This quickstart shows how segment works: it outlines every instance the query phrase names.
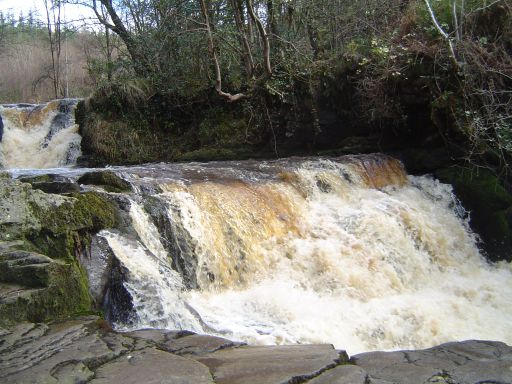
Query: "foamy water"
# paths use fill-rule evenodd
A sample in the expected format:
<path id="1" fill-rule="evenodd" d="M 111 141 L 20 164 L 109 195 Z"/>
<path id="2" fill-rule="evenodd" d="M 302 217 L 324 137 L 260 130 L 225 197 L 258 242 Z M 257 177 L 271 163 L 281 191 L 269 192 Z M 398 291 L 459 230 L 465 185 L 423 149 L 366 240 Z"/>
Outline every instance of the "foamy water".
<path id="1" fill-rule="evenodd" d="M 80 146 L 81 138 L 78 132 L 78 126 L 74 121 L 74 109 L 77 101 L 69 100 L 56 100 L 46 104 L 36 105 L 8 105 L 0 106 L 0 113 L 4 126 L 3 137 L 0 143 L 0 165 L 4 168 L 10 169 L 15 168 L 49 168 L 75 164 L 77 159 L 80 155 Z"/>
<path id="2" fill-rule="evenodd" d="M 303 164 L 270 180 L 250 181 L 240 179 L 186 183 L 169 181 L 161 186 L 164 192 L 157 196 L 167 204 L 167 213 L 184 244 L 181 256 L 192 255 L 198 260 L 195 272 L 199 289 L 186 289 L 178 276 L 162 267 L 161 263 L 169 265 L 177 255 L 170 254 L 164 259 L 158 229 L 152 225 L 140 206 L 133 205 L 130 216 L 146 250 L 138 265 L 130 259 L 140 259 L 139 251 L 119 251 L 120 239 L 114 250 L 138 277 L 127 282 L 133 292 L 140 292 L 149 280 L 156 284 L 158 274 L 173 274 L 174 284 L 163 283 L 169 288 L 137 301 L 141 318 L 154 319 L 153 299 L 163 308 L 157 311 L 173 317 L 166 323 L 165 316 L 158 316 L 160 326 L 206 332 L 255 344 L 330 343 L 353 354 L 363 351 L 429 347 L 443 342 L 473 338 L 499 340 L 512 344 L 512 272 L 510 264 L 489 265 L 478 252 L 474 235 L 469 231 L 464 211 L 452 194 L 451 187 L 427 177 L 400 177 L 401 170 L 387 170 L 389 177 L 376 176 L 359 165 L 320 161 Z M 158 258 L 158 265 L 147 260 Z"/>

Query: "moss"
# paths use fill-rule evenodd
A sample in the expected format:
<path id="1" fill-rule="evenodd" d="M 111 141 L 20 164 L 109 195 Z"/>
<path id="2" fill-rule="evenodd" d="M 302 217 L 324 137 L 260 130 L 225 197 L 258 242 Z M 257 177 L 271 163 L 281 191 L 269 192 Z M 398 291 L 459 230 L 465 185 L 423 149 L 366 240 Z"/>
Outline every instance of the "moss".
<path id="1" fill-rule="evenodd" d="M 131 192 L 132 190 L 131 184 L 124 180 L 113 172 L 111 171 L 101 171 L 97 172 L 89 172 L 80 177 L 77 182 L 81 184 L 91 185 L 96 185 L 104 187 L 107 191 L 112 192 Z"/>
<path id="2" fill-rule="evenodd" d="M 171 135 L 148 125 L 148 121 L 139 117 L 127 117 L 111 118 L 89 110 L 80 123 L 80 130 L 82 137 L 82 151 L 85 155 L 84 160 L 95 166 L 110 164 L 137 164 L 154 161 L 172 160 L 174 156 L 174 147 Z"/>
<path id="3" fill-rule="evenodd" d="M 246 133 L 249 127 L 248 126 L 243 115 L 239 114 L 238 115 L 231 111 L 226 111 L 221 108 L 211 108 L 204 115 L 199 123 L 198 136 L 199 141 L 202 146 L 211 146 L 226 147 L 244 143 L 246 139 Z"/>
<path id="4" fill-rule="evenodd" d="M 32 249 L 53 258 L 74 260 L 76 254 L 80 252 L 89 239 L 90 234 L 96 233 L 102 229 L 115 227 L 119 221 L 119 216 L 116 205 L 100 194 L 93 192 L 70 194 L 74 198 L 56 207 L 46 208 L 32 204 L 33 215 L 41 222 L 42 230 L 32 232 L 26 235 L 26 238 L 32 246 Z"/>
<path id="5" fill-rule="evenodd" d="M 19 178 L 20 181 L 23 182 L 31 184 L 33 183 L 48 182 L 52 182 L 53 180 L 52 176 L 48 174 L 43 174 L 45 175 L 30 176 Z"/>
<path id="6" fill-rule="evenodd" d="M 435 175 L 442 181 L 453 185 L 456 194 L 466 209 L 471 211 L 471 226 L 481 237 L 484 242 L 484 249 L 491 260 L 498 260 L 502 259 L 511 260 L 512 256 L 512 228 L 508 214 L 512 209 L 512 195 L 500 184 L 499 180 L 490 170 L 482 169 L 476 171 L 458 167 L 452 167 L 437 171 Z"/>
<path id="7" fill-rule="evenodd" d="M 485 169 L 474 170 L 468 169 L 458 166 L 447 168 L 438 171 L 434 174 L 442 181 L 452 184 L 457 194 L 461 199 L 469 204 L 468 207 L 479 211 L 483 210 L 494 211 L 506 209 L 512 204 L 512 196 L 500 183 L 497 177 L 492 171 Z"/>
<path id="8" fill-rule="evenodd" d="M 235 152 L 229 149 L 213 148 L 202 148 L 197 150 L 188 152 L 183 154 L 178 157 L 177 161 L 202 161 L 223 160 L 232 159 L 236 157 Z"/>
<path id="9" fill-rule="evenodd" d="M 91 299 L 88 292 L 87 280 L 84 274 L 76 264 L 67 264 L 54 262 L 49 268 L 48 288 L 21 291 L 17 296 L 4 299 L 0 305 L 0 326 L 8 326 L 22 321 L 39 322 L 45 322 L 62 319 L 67 317 L 91 313 Z"/>
<path id="10" fill-rule="evenodd" d="M 70 194 L 73 199 L 58 206 L 47 209 L 32 205 L 33 211 L 45 229 L 50 233 L 57 236 L 79 230 L 89 230 L 96 232 L 102 229 L 114 227 L 118 221 L 118 214 L 115 205 L 102 195 L 94 192 L 81 193 Z"/>

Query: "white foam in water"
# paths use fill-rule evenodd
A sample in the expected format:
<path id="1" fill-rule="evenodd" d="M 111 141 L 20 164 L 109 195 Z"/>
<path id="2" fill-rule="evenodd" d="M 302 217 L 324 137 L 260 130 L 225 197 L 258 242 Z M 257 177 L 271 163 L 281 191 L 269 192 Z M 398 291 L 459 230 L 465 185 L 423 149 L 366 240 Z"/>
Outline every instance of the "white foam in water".
<path id="1" fill-rule="evenodd" d="M 135 328 L 150 328 L 187 329 L 201 333 L 202 327 L 198 321 L 185 306 L 181 296 L 181 292 L 183 288 L 180 276 L 170 268 L 168 264 L 161 261 L 148 251 L 141 243 L 133 241 L 121 235 L 107 231 L 102 231 L 99 235 L 105 239 L 116 256 L 128 272 L 128 278 L 124 285 L 132 297 L 133 305 L 138 317 Z M 115 324 L 119 330 L 127 329 L 122 324 Z"/>
<path id="2" fill-rule="evenodd" d="M 78 133 L 78 125 L 74 124 L 74 120 L 67 126 L 54 133 L 49 142 L 45 143 L 45 139 L 52 129 L 52 121 L 58 113 L 58 102 L 54 101 L 44 106 L 18 107 L 12 106 L 0 107 L 4 128 L 2 141 L 0 143 L 0 165 L 6 169 L 21 168 L 51 168 L 74 164 L 80 155 L 80 147 L 81 137 Z M 25 122 L 32 118 L 36 121 L 29 123 Z M 31 107 L 35 112 L 30 112 Z M 74 109 L 74 105 L 69 108 Z"/>
<path id="3" fill-rule="evenodd" d="M 245 288 L 209 289 L 189 293 L 188 302 L 200 315 L 205 323 L 220 335 L 257 344 L 330 343 L 353 354 L 363 351 L 429 347 L 443 342 L 473 338 L 499 340 L 512 343 L 512 277 L 510 264 L 490 266 L 482 259 L 464 222 L 454 214 L 451 188 L 430 179 L 412 177 L 413 186 L 380 190 L 356 187 L 349 193 L 316 193 L 304 200 L 301 235 L 290 234 L 286 241 L 274 239 L 265 258 L 271 267 Z"/>
<path id="4" fill-rule="evenodd" d="M 198 262 L 196 276 L 200 289 L 185 291 L 181 276 L 170 268 L 172 255 L 166 255 L 159 233 L 142 207 L 132 201 L 130 214 L 140 242 L 112 232 L 101 233 L 128 272 L 127 288 L 133 297 L 139 320 L 135 327 L 161 327 L 205 332 L 255 344 L 330 343 L 353 354 L 365 351 L 425 348 L 449 341 L 472 339 L 500 340 L 512 344 L 512 269 L 509 263 L 488 264 L 478 251 L 475 237 L 469 229 L 464 211 L 458 204 L 450 187 L 427 177 L 409 177 L 408 182 L 389 171 L 391 183 L 382 182 L 379 175 L 368 182 L 365 172 L 372 173 L 353 163 L 342 164 L 321 161 L 304 164 L 290 174 L 285 172 L 276 179 L 207 181 L 186 184 L 179 180 L 161 186 L 166 192 L 156 196 L 168 204 L 168 216 L 182 241 L 186 241 L 187 252 L 193 252 Z M 385 185 L 378 189 L 367 186 L 379 183 Z"/>

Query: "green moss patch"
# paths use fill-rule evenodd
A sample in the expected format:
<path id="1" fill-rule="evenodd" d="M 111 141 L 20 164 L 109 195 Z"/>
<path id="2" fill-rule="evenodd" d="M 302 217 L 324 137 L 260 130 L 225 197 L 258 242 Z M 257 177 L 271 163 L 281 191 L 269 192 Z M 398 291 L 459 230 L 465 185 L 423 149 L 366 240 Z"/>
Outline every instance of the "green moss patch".
<path id="1" fill-rule="evenodd" d="M 484 242 L 484 248 L 487 252 L 490 259 L 495 260 L 505 259 L 510 261 L 512 257 L 512 223 L 507 212 L 512 212 L 512 196 L 501 184 L 496 176 L 490 170 L 484 169 L 472 170 L 456 166 L 437 171 L 435 175 L 443 182 L 452 184 L 455 192 L 465 207 L 471 211 L 471 226 L 481 237 Z"/>
<path id="2" fill-rule="evenodd" d="M 78 179 L 78 183 L 82 184 L 91 185 L 96 185 L 104 187 L 107 191 L 112 192 L 131 192 L 132 190 L 131 184 L 124 180 L 113 172 L 108 170 L 106 171 L 90 172 L 86 173 Z"/>

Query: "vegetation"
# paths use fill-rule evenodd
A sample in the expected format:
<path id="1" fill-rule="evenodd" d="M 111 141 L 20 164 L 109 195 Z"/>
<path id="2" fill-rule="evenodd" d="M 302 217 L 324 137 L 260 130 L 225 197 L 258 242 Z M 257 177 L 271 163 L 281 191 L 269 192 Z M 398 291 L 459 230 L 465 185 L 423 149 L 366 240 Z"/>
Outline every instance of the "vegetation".
<path id="1" fill-rule="evenodd" d="M 69 95 L 83 95 L 90 89 L 94 95 L 83 107 L 84 148 L 99 163 L 133 163 L 143 161 L 193 159 L 195 154 L 216 153 L 220 157 L 236 157 L 248 152 L 265 156 L 303 153 L 396 150 L 413 147 L 447 148 L 451 157 L 463 162 L 489 167 L 506 176 L 512 152 L 512 93 L 512 5 L 510 0 L 372 0 L 353 2 L 341 0 L 53 0 L 48 2 L 51 17 L 39 24 L 26 20 L 3 22 L 2 37 L 8 31 L 11 37 L 2 42 L 46 40 L 46 66 L 47 90 L 64 79 L 51 64 L 53 37 L 58 34 L 83 53 L 81 86 L 71 85 Z M 62 3 L 79 3 L 95 10 L 99 25 L 92 31 L 72 31 L 58 26 L 58 10 Z M 13 85 L 8 90 L 21 89 Z"/>

